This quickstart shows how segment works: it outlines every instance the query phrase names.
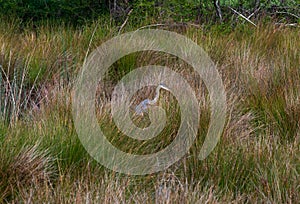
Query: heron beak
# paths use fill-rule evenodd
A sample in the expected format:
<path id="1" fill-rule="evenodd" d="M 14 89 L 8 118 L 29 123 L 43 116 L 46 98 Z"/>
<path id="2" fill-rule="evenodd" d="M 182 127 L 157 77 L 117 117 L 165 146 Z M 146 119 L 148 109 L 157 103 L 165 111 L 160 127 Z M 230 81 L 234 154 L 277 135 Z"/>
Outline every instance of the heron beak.
<path id="1" fill-rule="evenodd" d="M 172 91 L 164 84 L 160 84 L 162 88 L 168 91 Z"/>

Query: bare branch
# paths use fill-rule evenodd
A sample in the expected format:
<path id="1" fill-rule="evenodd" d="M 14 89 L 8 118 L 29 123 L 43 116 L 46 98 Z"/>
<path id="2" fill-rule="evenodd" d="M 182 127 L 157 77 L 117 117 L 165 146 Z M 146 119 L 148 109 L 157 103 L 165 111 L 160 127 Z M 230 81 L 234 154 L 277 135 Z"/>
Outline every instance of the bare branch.
<path id="1" fill-rule="evenodd" d="M 254 12 L 247 17 L 247 19 L 249 19 L 256 13 L 260 10 L 260 7 L 258 7 Z"/>
<path id="2" fill-rule="evenodd" d="M 289 26 L 294 27 L 298 27 L 300 26 L 296 23 L 284 24 L 286 23 L 275 23 L 275 25 L 281 25 L 287 27 Z"/>
<path id="3" fill-rule="evenodd" d="M 250 20 L 242 14 L 237 11 L 229 6 L 228 6 L 233 12 L 237 14 L 250 23 L 256 27 L 258 26 Z"/>
<path id="4" fill-rule="evenodd" d="M 214 0 L 214 5 L 216 9 L 216 12 L 220 20 L 221 23 L 223 20 L 222 16 L 222 12 L 219 4 L 219 0 Z"/>
<path id="5" fill-rule="evenodd" d="M 122 25 L 121 24 L 120 28 L 118 32 L 118 36 L 121 32 L 121 31 L 126 24 L 132 11 L 134 10 L 132 8 L 128 13 L 126 18 Z"/>
<path id="6" fill-rule="evenodd" d="M 292 16 L 298 19 L 300 19 L 300 17 L 292 13 L 288 12 L 275 12 L 278 14 L 287 14 Z"/>

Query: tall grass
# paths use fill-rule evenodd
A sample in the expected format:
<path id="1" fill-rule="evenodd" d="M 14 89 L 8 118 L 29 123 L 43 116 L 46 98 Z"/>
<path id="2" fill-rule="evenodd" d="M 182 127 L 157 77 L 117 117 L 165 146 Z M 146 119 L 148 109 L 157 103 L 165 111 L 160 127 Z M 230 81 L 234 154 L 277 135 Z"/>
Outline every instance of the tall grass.
<path id="1" fill-rule="evenodd" d="M 99 100 L 102 106 L 98 108 L 99 123 L 113 144 L 124 151 L 142 154 L 158 151 L 170 143 L 175 136 L 180 123 L 179 109 L 175 98 L 165 91 L 158 103 L 167 109 L 169 120 L 167 126 L 159 137 L 145 143 L 131 140 L 120 132 L 111 119 L 109 104 L 112 88 L 121 77 L 136 67 L 148 64 L 159 64 L 171 67 L 182 75 L 196 91 L 201 110 L 200 128 L 195 142 L 186 156 L 163 172 L 145 176 L 128 176 L 111 171 L 101 166 L 89 156 L 77 137 L 71 115 L 71 102 L 73 81 L 85 58 L 88 49 L 92 50 L 106 40 L 117 34 L 118 28 L 104 21 L 100 21 L 91 26 L 75 30 L 64 25 L 60 26 L 47 25 L 39 27 L 35 33 L 29 29 L 15 32 L 18 23 L 3 24 L 0 30 L 1 99 L 0 152 L 0 202 L 43 202 L 66 203 L 98 202 L 109 203 L 115 202 L 160 203 L 189 203 L 202 202 L 213 203 L 232 202 L 237 203 L 246 202 L 296 203 L 299 199 L 299 181 L 300 163 L 299 159 L 300 119 L 300 77 L 299 28 L 281 28 L 271 24 L 261 25 L 256 28 L 244 26 L 225 33 L 216 32 L 215 28 L 207 29 L 188 27 L 184 30 L 176 30 L 186 35 L 203 47 L 217 64 L 226 88 L 228 101 L 228 112 L 226 126 L 220 141 L 208 158 L 203 161 L 198 161 L 198 155 L 206 134 L 210 114 L 208 94 L 204 84 L 186 63 L 169 55 L 152 52 L 137 53 L 127 56 L 113 65 L 105 83 L 99 85 Z M 153 86 L 140 91 L 136 96 L 136 103 L 153 95 Z M 128 31 L 136 27 L 127 27 Z M 94 39 L 89 43 L 94 32 Z M 146 124 L 148 119 L 142 119 Z"/>

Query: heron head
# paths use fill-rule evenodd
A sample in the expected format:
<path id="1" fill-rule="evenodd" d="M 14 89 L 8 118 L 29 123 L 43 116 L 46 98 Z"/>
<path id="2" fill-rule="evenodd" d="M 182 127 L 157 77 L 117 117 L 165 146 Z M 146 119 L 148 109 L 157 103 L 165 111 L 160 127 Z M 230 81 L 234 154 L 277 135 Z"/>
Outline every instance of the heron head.
<path id="1" fill-rule="evenodd" d="M 164 89 L 168 91 L 170 91 L 170 90 L 164 83 L 160 83 L 159 86 L 159 87 Z"/>

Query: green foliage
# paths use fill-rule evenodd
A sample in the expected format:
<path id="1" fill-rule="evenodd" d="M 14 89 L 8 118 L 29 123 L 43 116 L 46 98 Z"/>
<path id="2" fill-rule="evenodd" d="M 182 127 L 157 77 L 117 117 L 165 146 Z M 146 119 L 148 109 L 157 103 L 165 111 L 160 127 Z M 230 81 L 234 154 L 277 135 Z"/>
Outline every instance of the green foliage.
<path id="1" fill-rule="evenodd" d="M 163 20 L 172 20 L 178 22 L 182 22 L 195 21 L 197 17 L 200 13 L 205 14 L 209 13 L 210 11 L 206 10 L 207 8 L 211 8 L 212 6 L 211 2 L 204 3 L 198 0 L 188 0 L 184 1 L 178 0 L 168 0 L 162 1 L 164 0 L 153 1 L 141 0 L 137 0 L 132 3 L 133 10 L 135 13 L 136 17 L 144 19 L 144 20 L 150 17 L 157 17 Z"/>
<path id="2" fill-rule="evenodd" d="M 124 22 L 129 11 L 132 9 L 131 19 L 132 17 L 134 22 L 143 22 L 152 18 L 158 21 L 165 21 L 188 22 L 192 21 L 201 22 L 216 22 L 217 18 L 213 1 L 193 0 L 135 0 L 131 1 L 119 0 L 115 1 L 109 0 L 58 0 L 0 0 L 0 16 L 8 18 L 15 17 L 20 18 L 23 22 L 34 21 L 32 22 L 54 20 L 59 23 L 64 21 L 74 25 L 78 25 L 103 16 L 109 16 L 119 22 Z M 253 0 L 249 1 L 239 0 L 221 0 L 220 5 L 224 20 L 230 21 L 233 14 L 228 6 L 236 9 L 243 14 L 251 15 L 259 6 L 259 13 L 274 14 L 278 16 L 275 11 L 289 12 L 299 15 L 299 4 L 295 1 L 265 0 Z M 292 18 L 294 17 L 281 13 L 279 15 Z"/>
<path id="3" fill-rule="evenodd" d="M 0 12 L 2 16 L 14 16 L 19 18 L 26 22 L 29 21 L 37 21 L 49 19 L 56 19 L 63 20 L 67 22 L 71 22 L 73 24 L 83 23 L 87 20 L 94 19 L 106 13 L 107 13 L 107 9 L 103 1 L 87 0 L 83 1 L 79 0 L 74 0 L 70 1 L 66 0 L 0 0 Z"/>

